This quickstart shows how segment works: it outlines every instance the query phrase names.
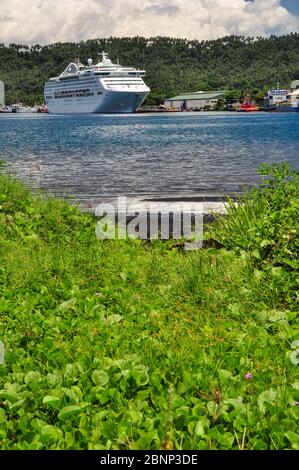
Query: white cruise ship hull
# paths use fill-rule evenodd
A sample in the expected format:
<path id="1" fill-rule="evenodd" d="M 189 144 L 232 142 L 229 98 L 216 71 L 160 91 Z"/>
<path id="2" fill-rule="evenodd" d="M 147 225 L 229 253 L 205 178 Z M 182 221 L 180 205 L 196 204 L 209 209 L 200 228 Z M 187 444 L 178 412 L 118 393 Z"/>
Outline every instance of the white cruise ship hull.
<path id="1" fill-rule="evenodd" d="M 101 96 L 78 98 L 65 98 L 48 102 L 48 109 L 49 113 L 58 114 L 94 114 L 127 113 L 133 113 L 139 108 L 148 95 L 148 92 L 139 92 L 109 91 Z"/>

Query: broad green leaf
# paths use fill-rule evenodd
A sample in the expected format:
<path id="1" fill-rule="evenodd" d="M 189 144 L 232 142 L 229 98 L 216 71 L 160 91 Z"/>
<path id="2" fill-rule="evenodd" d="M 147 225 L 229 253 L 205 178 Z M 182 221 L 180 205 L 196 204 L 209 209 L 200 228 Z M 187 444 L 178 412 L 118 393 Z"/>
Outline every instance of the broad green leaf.
<path id="1" fill-rule="evenodd" d="M 195 432 L 196 436 L 201 437 L 203 437 L 202 438 L 206 436 L 209 426 L 210 422 L 207 418 L 203 418 L 197 422 L 195 428 Z"/>
<path id="2" fill-rule="evenodd" d="M 63 438 L 63 434 L 62 430 L 52 425 L 46 425 L 41 429 L 40 441 L 43 443 L 55 442 Z"/>
<path id="3" fill-rule="evenodd" d="M 62 303 L 58 306 L 58 310 L 62 312 L 66 312 L 74 309 L 76 304 L 76 298 L 72 298 Z"/>
<path id="4" fill-rule="evenodd" d="M 7 432 L 3 425 L 0 424 L 0 439 L 5 439 L 6 437 Z"/>
<path id="5" fill-rule="evenodd" d="M 228 405 L 226 405 L 223 403 L 218 404 L 214 402 L 210 402 L 207 404 L 207 408 L 209 412 L 210 417 L 211 416 L 216 420 L 228 409 Z"/>
<path id="6" fill-rule="evenodd" d="M 26 399 L 22 399 L 18 401 L 10 406 L 9 409 L 11 411 L 16 411 L 23 407 L 24 403 L 25 405 Z"/>
<path id="7" fill-rule="evenodd" d="M 233 445 L 235 438 L 233 434 L 229 432 L 225 432 L 225 433 L 222 434 L 222 433 L 218 435 L 218 439 L 217 439 L 221 446 L 227 450 L 231 449 Z"/>
<path id="8" fill-rule="evenodd" d="M 235 379 L 231 371 L 222 369 L 221 368 L 218 372 L 218 375 L 221 382 L 225 382 L 230 381 L 236 380 Z"/>
<path id="9" fill-rule="evenodd" d="M 131 371 L 131 375 L 134 379 L 136 383 L 137 386 L 143 386 L 149 383 L 149 376 L 147 370 L 148 369 L 144 366 L 138 366 Z"/>
<path id="10" fill-rule="evenodd" d="M 105 386 L 109 381 L 109 377 L 107 373 L 105 371 L 101 370 L 94 370 L 92 374 L 92 380 L 96 386 Z"/>
<path id="11" fill-rule="evenodd" d="M 292 385 L 291 383 L 292 388 L 294 388 L 294 389 L 299 391 L 299 381 L 294 382 Z"/>
<path id="12" fill-rule="evenodd" d="M 60 402 L 60 398 L 54 396 L 48 395 L 43 398 L 43 404 L 55 406 L 56 404 Z"/>
<path id="13" fill-rule="evenodd" d="M 74 405 L 70 406 L 63 407 L 58 414 L 58 419 L 60 420 L 64 420 L 68 418 L 74 417 L 80 414 L 82 410 L 80 406 Z"/>
<path id="14" fill-rule="evenodd" d="M 0 424 L 5 422 L 6 420 L 6 415 L 5 411 L 1 408 L 0 409 Z"/>
<path id="15" fill-rule="evenodd" d="M 92 421 L 94 424 L 98 424 L 99 423 L 108 415 L 108 411 L 104 410 L 102 411 L 101 411 L 97 413 L 93 416 Z"/>
<path id="16" fill-rule="evenodd" d="M 289 431 L 285 433 L 285 435 L 292 445 L 293 444 L 299 444 L 299 434 L 296 433 L 292 431 Z"/>
<path id="17" fill-rule="evenodd" d="M 295 350 L 295 352 L 294 350 L 290 356 L 290 359 L 293 365 L 298 365 L 299 363 L 299 350 Z"/>
<path id="18" fill-rule="evenodd" d="M 58 385 L 61 384 L 62 380 L 61 373 L 49 373 L 47 376 L 47 380 L 50 386 L 51 385 L 53 387 Z"/>
<path id="19" fill-rule="evenodd" d="M 113 315 L 109 315 L 106 320 L 107 324 L 115 324 L 120 322 L 124 319 L 123 318 L 121 315 L 115 314 Z"/>
<path id="20" fill-rule="evenodd" d="M 265 403 L 269 403 L 273 406 L 276 402 L 277 398 L 277 393 L 276 391 L 271 389 L 272 390 L 267 390 L 261 393 L 258 398 L 258 405 L 260 410 L 263 414 L 266 412 L 266 408 Z"/>
<path id="21" fill-rule="evenodd" d="M 8 400 L 9 402 L 14 403 L 20 400 L 20 396 L 15 391 L 11 390 L 1 390 L 0 393 L 0 397 L 4 399 L 4 400 Z"/>
<path id="22" fill-rule="evenodd" d="M 24 379 L 24 381 L 26 384 L 34 382 L 33 383 L 39 382 L 41 378 L 40 373 L 36 371 L 31 371 L 27 373 Z"/>
<path id="23" fill-rule="evenodd" d="M 259 260 L 261 260 L 261 256 L 260 252 L 257 248 L 253 250 L 251 254 L 252 254 L 253 257 Z"/>

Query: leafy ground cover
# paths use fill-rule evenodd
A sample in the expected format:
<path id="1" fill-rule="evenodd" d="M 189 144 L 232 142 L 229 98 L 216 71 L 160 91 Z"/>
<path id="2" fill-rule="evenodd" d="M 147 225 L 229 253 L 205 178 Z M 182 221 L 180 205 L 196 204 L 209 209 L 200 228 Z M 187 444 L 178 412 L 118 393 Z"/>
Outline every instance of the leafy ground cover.
<path id="1" fill-rule="evenodd" d="M 0 174 L 0 338 L 5 344 L 5 363 L 0 366 L 0 449 L 299 449 L 299 381 L 298 262 L 299 176 L 284 165 L 263 168 L 263 172 L 271 175 L 263 187 L 250 193 L 237 208 L 231 203 L 228 218 L 221 219 L 209 230 L 226 248 L 186 252 L 179 250 L 174 243 L 155 242 L 148 246 L 139 241 L 100 241 L 96 239 L 94 217 L 81 213 L 66 202 L 33 195 L 22 184 Z"/>

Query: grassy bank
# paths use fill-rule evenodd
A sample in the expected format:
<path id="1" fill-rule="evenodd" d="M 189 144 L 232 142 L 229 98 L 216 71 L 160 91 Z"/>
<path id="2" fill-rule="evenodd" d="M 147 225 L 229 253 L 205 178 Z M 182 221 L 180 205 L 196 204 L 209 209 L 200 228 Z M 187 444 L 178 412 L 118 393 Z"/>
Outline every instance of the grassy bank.
<path id="1" fill-rule="evenodd" d="M 212 230 L 212 235 L 226 247 L 220 250 L 211 249 L 185 253 L 166 243 L 156 242 L 149 246 L 137 241 L 98 241 L 95 236 L 95 221 L 91 216 L 82 214 L 66 202 L 34 196 L 20 183 L 0 174 L 0 336 L 5 344 L 5 364 L 0 365 L 0 449 L 299 449 L 299 384 L 296 341 L 299 337 L 298 304 L 298 264 L 299 176 L 283 166 L 264 169 L 273 175 L 267 187 L 251 193 L 240 208 L 231 207 L 229 219 L 221 219 Z"/>

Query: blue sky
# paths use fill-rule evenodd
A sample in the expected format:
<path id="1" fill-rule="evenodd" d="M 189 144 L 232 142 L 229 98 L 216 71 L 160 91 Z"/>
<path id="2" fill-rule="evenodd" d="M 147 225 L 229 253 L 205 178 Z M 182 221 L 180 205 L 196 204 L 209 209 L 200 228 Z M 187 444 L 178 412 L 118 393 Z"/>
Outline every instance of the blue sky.
<path id="1" fill-rule="evenodd" d="M 202 40 L 219 38 L 227 35 L 258 36 L 280 35 L 299 31 L 299 0 L 0 0 L 0 43 L 44 44 L 62 41 L 77 41 L 100 37 L 119 36 L 168 36 Z"/>
<path id="2" fill-rule="evenodd" d="M 282 0 L 282 5 L 288 9 L 291 12 L 295 14 L 299 15 L 299 0 Z"/>

